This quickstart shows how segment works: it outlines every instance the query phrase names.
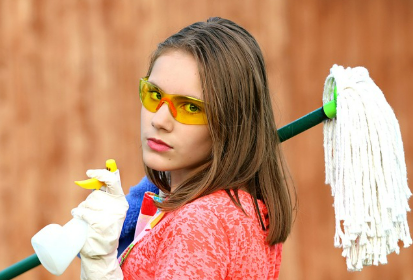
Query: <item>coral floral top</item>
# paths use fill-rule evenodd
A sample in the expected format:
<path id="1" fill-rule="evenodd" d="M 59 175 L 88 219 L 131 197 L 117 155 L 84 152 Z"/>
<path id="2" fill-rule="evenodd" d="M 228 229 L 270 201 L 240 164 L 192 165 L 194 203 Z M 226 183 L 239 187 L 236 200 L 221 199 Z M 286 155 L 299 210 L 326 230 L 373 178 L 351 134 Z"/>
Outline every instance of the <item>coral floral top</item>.
<path id="1" fill-rule="evenodd" d="M 238 191 L 241 204 L 248 215 L 244 214 L 242 210 L 235 206 L 225 191 L 218 191 L 193 201 L 173 212 L 167 213 L 163 216 L 161 221 L 138 241 L 122 264 L 124 279 L 278 279 L 281 260 L 282 243 L 270 247 L 265 241 L 267 234 L 263 231 L 254 209 L 253 201 L 250 195 L 243 191 Z M 262 217 L 267 217 L 267 209 L 262 202 L 258 201 Z"/>

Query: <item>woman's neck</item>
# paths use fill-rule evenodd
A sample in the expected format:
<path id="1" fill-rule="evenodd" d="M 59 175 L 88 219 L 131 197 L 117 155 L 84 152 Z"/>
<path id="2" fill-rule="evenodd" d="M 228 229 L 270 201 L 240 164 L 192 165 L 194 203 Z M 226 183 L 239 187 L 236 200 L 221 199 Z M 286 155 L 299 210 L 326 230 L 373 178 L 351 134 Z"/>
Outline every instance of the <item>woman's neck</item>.
<path id="1" fill-rule="evenodd" d="M 188 172 L 183 172 L 180 170 L 178 171 L 171 171 L 170 174 L 170 180 L 171 192 L 174 192 L 178 186 L 182 184 L 182 182 L 186 179 L 187 173 Z"/>

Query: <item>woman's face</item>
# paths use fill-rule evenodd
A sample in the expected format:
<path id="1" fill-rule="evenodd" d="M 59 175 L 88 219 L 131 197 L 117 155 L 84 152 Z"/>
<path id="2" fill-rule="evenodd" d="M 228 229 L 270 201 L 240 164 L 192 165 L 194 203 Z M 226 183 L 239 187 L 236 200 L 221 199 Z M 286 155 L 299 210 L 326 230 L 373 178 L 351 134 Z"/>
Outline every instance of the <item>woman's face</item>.
<path id="1" fill-rule="evenodd" d="M 207 125 L 196 125 L 182 124 L 174 119 L 169 110 L 167 102 L 165 102 L 157 112 L 153 113 L 149 111 L 142 106 L 141 113 L 141 137 L 144 163 L 149 167 L 158 171 L 170 171 L 172 192 L 175 186 L 180 184 L 193 169 L 201 165 L 211 155 L 212 142 Z M 199 75 L 197 63 L 194 58 L 190 54 L 180 51 L 169 51 L 158 58 L 155 62 L 151 73 L 148 79 L 149 82 L 157 86 L 165 92 L 169 94 L 175 94 L 189 96 L 203 100 L 201 83 Z"/>

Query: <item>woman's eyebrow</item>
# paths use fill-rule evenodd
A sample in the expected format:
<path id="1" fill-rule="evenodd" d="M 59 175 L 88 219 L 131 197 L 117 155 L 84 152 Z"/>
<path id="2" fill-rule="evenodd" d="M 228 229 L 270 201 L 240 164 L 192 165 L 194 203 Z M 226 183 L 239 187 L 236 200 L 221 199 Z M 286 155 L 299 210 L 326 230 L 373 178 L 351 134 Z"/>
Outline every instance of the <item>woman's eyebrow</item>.
<path id="1" fill-rule="evenodd" d="M 148 79 L 148 82 L 154 86 L 159 90 L 165 93 L 169 94 L 178 95 L 190 97 L 195 98 L 195 99 L 203 101 L 203 99 L 201 99 L 193 95 L 189 94 L 173 93 L 169 93 L 165 91 L 155 83 L 156 82 L 150 81 Z"/>
<path id="2" fill-rule="evenodd" d="M 146 81 L 148 82 L 154 86 L 158 89 L 162 91 L 165 91 L 154 82 L 149 80 Z"/>

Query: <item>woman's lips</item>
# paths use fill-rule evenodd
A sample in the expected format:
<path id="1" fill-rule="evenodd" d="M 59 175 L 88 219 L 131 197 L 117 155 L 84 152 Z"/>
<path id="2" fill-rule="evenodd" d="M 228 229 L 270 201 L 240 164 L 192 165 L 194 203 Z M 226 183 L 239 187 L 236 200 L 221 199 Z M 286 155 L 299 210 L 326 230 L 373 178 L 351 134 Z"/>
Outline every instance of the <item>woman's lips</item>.
<path id="1" fill-rule="evenodd" d="M 164 152 L 169 150 L 173 148 L 169 146 L 169 145 L 158 139 L 150 138 L 147 141 L 148 146 L 153 150 L 160 152 Z"/>

